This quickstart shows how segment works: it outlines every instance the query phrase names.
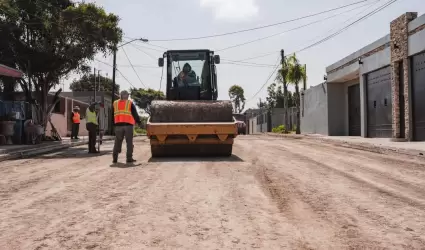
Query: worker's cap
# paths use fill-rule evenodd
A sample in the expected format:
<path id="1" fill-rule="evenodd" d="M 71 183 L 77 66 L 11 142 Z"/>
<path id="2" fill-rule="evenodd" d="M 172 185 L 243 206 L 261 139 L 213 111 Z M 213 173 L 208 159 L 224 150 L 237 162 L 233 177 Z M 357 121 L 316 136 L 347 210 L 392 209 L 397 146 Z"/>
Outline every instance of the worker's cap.
<path id="1" fill-rule="evenodd" d="M 74 108 L 72 109 L 76 110 L 80 110 L 79 106 L 74 106 Z"/>

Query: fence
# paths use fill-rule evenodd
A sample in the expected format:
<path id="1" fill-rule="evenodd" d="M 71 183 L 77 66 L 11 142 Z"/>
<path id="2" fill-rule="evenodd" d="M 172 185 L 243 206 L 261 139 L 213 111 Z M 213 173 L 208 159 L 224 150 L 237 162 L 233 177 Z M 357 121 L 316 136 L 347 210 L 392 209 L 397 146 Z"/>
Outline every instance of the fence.
<path id="1" fill-rule="evenodd" d="M 271 112 L 266 111 L 262 112 L 256 116 L 249 119 L 248 122 L 249 126 L 248 133 L 251 134 L 269 132 L 271 132 L 272 128 L 277 127 L 284 124 L 287 129 L 294 129 L 298 126 L 296 117 L 297 117 L 297 107 L 292 107 L 287 109 L 283 108 L 276 108 L 271 110 Z M 285 125 L 285 117 L 288 116 L 288 118 Z"/>

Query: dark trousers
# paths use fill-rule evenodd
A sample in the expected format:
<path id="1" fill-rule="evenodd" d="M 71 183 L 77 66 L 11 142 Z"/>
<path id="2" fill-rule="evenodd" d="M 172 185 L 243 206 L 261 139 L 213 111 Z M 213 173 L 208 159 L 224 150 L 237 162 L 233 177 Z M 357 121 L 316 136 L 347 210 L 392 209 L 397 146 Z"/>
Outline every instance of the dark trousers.
<path id="1" fill-rule="evenodd" d="M 80 124 L 74 123 L 72 123 L 71 134 L 71 139 L 75 139 L 73 138 L 77 139 L 78 137 L 79 132 L 79 128 Z"/>
<path id="2" fill-rule="evenodd" d="M 88 129 L 89 139 L 88 146 L 89 152 L 96 152 L 96 144 L 97 134 L 96 136 L 97 129 L 97 125 L 93 123 L 87 123 L 86 125 L 87 131 Z"/>
<path id="3" fill-rule="evenodd" d="M 122 126 L 115 126 L 115 139 L 113 151 L 113 155 L 114 159 L 118 158 L 118 154 L 121 153 L 123 141 L 125 137 L 126 142 L 127 152 L 126 156 L 128 160 L 132 159 L 133 153 L 133 137 L 134 129 L 133 125 L 126 125 Z"/>

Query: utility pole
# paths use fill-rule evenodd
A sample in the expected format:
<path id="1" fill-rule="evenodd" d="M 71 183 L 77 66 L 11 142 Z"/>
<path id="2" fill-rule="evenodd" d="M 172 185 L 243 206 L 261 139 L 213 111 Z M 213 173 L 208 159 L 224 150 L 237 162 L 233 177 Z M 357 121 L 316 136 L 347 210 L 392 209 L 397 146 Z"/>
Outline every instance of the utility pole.
<path id="1" fill-rule="evenodd" d="M 97 91 L 100 92 L 101 86 L 101 80 L 100 71 L 102 70 L 98 70 L 98 86 L 99 86 Z"/>
<path id="2" fill-rule="evenodd" d="M 259 116 L 260 120 L 260 132 L 262 132 L 262 127 L 263 121 L 262 117 L 263 119 L 262 107 L 263 107 L 262 103 L 261 98 L 259 98 L 260 108 L 260 118 Z M 258 117 L 257 118 L 258 120 Z"/>
<path id="3" fill-rule="evenodd" d="M 93 74 L 94 80 L 94 85 L 93 90 L 94 102 L 96 102 L 96 68 L 94 68 L 94 76 Z"/>
<path id="4" fill-rule="evenodd" d="M 113 135 L 114 113 L 113 115 L 113 105 L 115 98 L 115 88 L 116 68 L 116 59 L 117 47 L 115 46 L 113 54 L 113 63 L 112 82 L 112 87 L 111 102 L 110 121 L 110 125 L 109 129 L 110 135 Z"/>
<path id="5" fill-rule="evenodd" d="M 305 92 L 306 90 L 307 84 L 307 80 L 305 79 L 303 83 L 303 86 Z M 306 75 L 307 75 L 306 68 L 306 64 L 304 64 L 304 70 Z M 306 79 L 306 76 L 305 77 Z"/>
<path id="6" fill-rule="evenodd" d="M 281 75 L 284 87 L 286 89 L 286 73 L 284 69 L 285 69 L 285 58 L 284 51 L 282 48 L 281 53 L 281 64 L 282 66 Z M 284 114 L 285 115 L 284 120 L 285 128 L 288 129 L 288 102 L 287 91 L 285 91 L 284 96 L 284 109 L 285 107 Z"/>

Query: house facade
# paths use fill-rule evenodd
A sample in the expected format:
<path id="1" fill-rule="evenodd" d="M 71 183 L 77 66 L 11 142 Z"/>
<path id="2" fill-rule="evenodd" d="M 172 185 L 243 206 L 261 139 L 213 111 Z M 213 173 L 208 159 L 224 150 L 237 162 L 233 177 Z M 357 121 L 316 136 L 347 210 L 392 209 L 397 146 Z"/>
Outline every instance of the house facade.
<path id="1" fill-rule="evenodd" d="M 99 115 L 100 119 L 99 118 L 100 126 L 107 132 L 111 128 L 112 124 L 112 109 L 111 111 L 112 103 L 112 96 L 110 92 L 98 91 L 100 92 L 96 92 L 96 102 L 102 103 L 103 107 L 100 111 Z M 61 95 L 65 97 L 71 98 L 88 104 L 95 101 L 94 96 L 94 91 L 76 91 L 74 92 L 62 92 Z M 116 95 L 115 100 L 117 100 L 120 96 Z"/>
<path id="2" fill-rule="evenodd" d="M 383 37 L 326 68 L 327 78 L 324 83 L 303 91 L 301 99 L 301 132 L 306 133 L 315 133 L 333 136 L 354 136 L 388 138 L 396 140 L 425 141 L 425 82 L 425 15 L 418 17 L 416 13 L 410 12 L 402 15 L 390 23 L 390 34 Z"/>

